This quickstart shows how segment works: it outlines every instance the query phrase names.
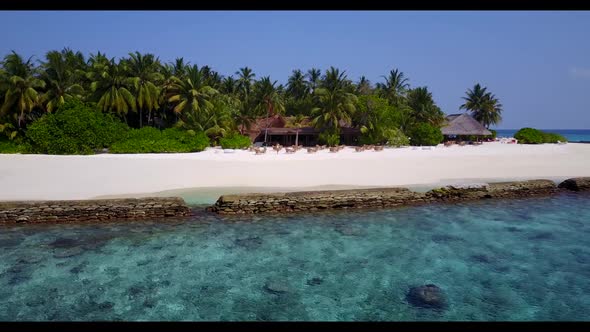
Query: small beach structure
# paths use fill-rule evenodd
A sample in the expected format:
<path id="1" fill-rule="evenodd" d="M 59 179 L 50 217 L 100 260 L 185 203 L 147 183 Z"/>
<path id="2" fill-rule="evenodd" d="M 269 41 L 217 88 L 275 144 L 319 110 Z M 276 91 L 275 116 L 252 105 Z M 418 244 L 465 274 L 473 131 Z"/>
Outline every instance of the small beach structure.
<path id="1" fill-rule="evenodd" d="M 469 136 L 475 136 L 481 138 L 485 136 L 492 135 L 492 133 L 470 115 L 467 113 L 460 114 L 452 114 L 447 116 L 445 125 L 440 129 L 446 141 L 451 140 L 455 138 L 459 138 Z"/>
<path id="2" fill-rule="evenodd" d="M 296 138 L 298 134 L 298 145 L 310 147 L 317 145 L 320 132 L 322 131 L 312 126 L 311 119 L 306 117 L 302 122 L 303 125 L 299 128 L 295 128 L 289 125 L 293 121 L 295 117 L 286 117 L 279 115 L 275 115 L 270 117 L 264 117 L 256 119 L 248 129 L 241 128 L 243 133 L 249 136 L 253 143 L 264 142 L 266 136 L 267 145 L 275 145 L 279 144 L 286 147 L 295 145 Z M 360 134 L 360 129 L 353 127 L 344 121 L 340 121 L 340 138 L 341 142 L 347 145 L 355 145 L 358 141 Z"/>

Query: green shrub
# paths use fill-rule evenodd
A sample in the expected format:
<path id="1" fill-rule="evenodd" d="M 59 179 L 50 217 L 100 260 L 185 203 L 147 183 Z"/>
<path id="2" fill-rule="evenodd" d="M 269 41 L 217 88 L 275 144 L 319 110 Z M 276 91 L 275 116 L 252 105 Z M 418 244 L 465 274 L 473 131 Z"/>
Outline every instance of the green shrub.
<path id="1" fill-rule="evenodd" d="M 493 134 L 491 135 L 486 136 L 486 138 L 488 138 L 495 139 L 497 136 L 497 131 L 495 130 L 489 129 L 489 131 Z"/>
<path id="2" fill-rule="evenodd" d="M 320 133 L 318 139 L 321 144 L 325 144 L 329 146 L 335 146 L 339 145 L 340 141 L 340 135 L 337 133 L 333 133 L 325 131 L 325 132 Z"/>
<path id="3" fill-rule="evenodd" d="M 251 145 L 251 141 L 249 137 L 233 132 L 235 133 L 231 133 L 225 137 L 224 137 L 219 140 L 220 144 L 223 149 L 237 149 L 246 148 L 250 146 Z"/>
<path id="4" fill-rule="evenodd" d="M 397 147 L 406 146 L 410 144 L 410 140 L 409 139 L 400 129 L 395 128 L 393 129 L 389 129 L 385 131 L 384 136 L 386 137 L 387 141 L 387 145 L 390 146 Z"/>
<path id="5" fill-rule="evenodd" d="M 47 114 L 27 127 L 26 137 L 30 144 L 31 152 L 47 154 L 92 154 L 95 150 L 108 147 L 114 142 L 123 138 L 128 130 L 127 126 L 110 115 L 101 112 L 76 100 L 67 101 L 56 113 Z"/>
<path id="6" fill-rule="evenodd" d="M 23 153 L 23 147 L 15 142 L 16 141 L 0 139 L 0 154 L 10 154 Z"/>
<path id="7" fill-rule="evenodd" d="M 438 145 L 443 140 L 443 136 L 441 131 L 439 127 L 434 126 L 427 123 L 420 123 L 415 126 L 409 130 L 410 141 L 411 145 L 418 146 L 423 146 L 421 145 L 430 146 Z"/>
<path id="8" fill-rule="evenodd" d="M 130 130 L 125 139 L 115 143 L 110 147 L 110 152 L 115 153 L 173 153 L 196 152 L 204 150 L 209 145 L 209 141 L 206 135 L 202 132 L 196 133 L 192 130 L 186 131 L 174 128 L 167 129 L 162 131 L 152 127 L 142 127 L 144 128 Z"/>
<path id="9" fill-rule="evenodd" d="M 546 143 L 550 143 L 567 142 L 567 140 L 564 136 L 554 133 L 549 133 L 543 132 L 543 142 Z"/>
<path id="10" fill-rule="evenodd" d="M 518 143 L 525 144 L 535 144 L 550 143 L 567 142 L 567 139 L 561 135 L 553 133 L 548 133 L 532 128 L 521 128 L 514 136 L 518 141 Z"/>
<path id="11" fill-rule="evenodd" d="M 514 137 L 518 140 L 518 143 L 525 144 L 539 144 L 543 143 L 544 139 L 543 138 L 543 134 L 544 133 L 539 130 L 532 128 L 523 128 L 521 129 L 515 133 Z"/>

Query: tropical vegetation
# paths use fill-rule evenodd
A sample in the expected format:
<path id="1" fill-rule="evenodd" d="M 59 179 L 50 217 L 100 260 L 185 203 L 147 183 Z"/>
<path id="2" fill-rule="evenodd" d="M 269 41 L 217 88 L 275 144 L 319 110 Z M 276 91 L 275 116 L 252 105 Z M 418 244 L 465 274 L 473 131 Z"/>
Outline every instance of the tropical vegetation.
<path id="1" fill-rule="evenodd" d="M 168 63 L 150 53 L 134 52 L 117 59 L 100 52 L 87 56 L 67 48 L 48 52 L 41 59 L 27 58 L 14 52 L 3 57 L 0 66 L 0 152 L 23 152 L 57 154 L 89 154 L 107 149 L 112 153 L 200 151 L 210 144 L 245 148 L 247 131 L 256 120 L 282 114 L 290 119 L 288 126 L 295 128 L 298 144 L 300 128 L 311 124 L 321 131 L 319 141 L 331 145 L 339 145 L 342 125 L 360 129 L 359 143 L 401 145 L 414 144 L 437 144 L 441 127 L 444 123 L 444 115 L 426 86 L 412 86 L 406 74 L 398 69 L 393 69 L 374 84 L 364 76 L 353 82 L 346 71 L 333 67 L 323 71 L 317 68 L 295 69 L 283 84 L 266 76 L 258 77 L 252 68 L 244 66 L 231 75 L 224 76 L 208 66 L 193 64 L 180 57 Z M 502 106 L 495 96 L 478 84 L 468 91 L 462 108 L 471 111 L 475 118 L 487 127 L 501 121 Z"/>
<path id="2" fill-rule="evenodd" d="M 523 144 L 535 144 L 552 143 L 567 142 L 567 139 L 561 135 L 553 133 L 548 133 L 537 129 L 531 128 L 526 127 L 521 129 L 515 133 L 514 137 L 518 140 L 518 143 Z"/>

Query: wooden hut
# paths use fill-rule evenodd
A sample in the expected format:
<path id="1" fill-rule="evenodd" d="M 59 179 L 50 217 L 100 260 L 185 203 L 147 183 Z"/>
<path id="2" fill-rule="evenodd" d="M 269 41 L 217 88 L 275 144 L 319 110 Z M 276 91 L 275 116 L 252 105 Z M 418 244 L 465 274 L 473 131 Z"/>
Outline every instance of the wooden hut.
<path id="1" fill-rule="evenodd" d="M 464 139 L 469 136 L 475 136 L 482 139 L 485 136 L 492 135 L 492 133 L 470 115 L 466 112 L 461 114 L 453 114 L 446 117 L 446 122 L 441 129 L 442 134 L 445 136 L 445 140 L 460 139 Z"/>
<path id="2" fill-rule="evenodd" d="M 298 136 L 299 145 L 308 146 L 315 146 L 318 142 L 319 135 L 322 131 L 313 127 L 309 118 L 305 118 L 300 129 L 289 126 L 294 117 L 284 117 L 279 115 L 275 115 L 268 118 L 257 118 L 248 130 L 242 131 L 249 136 L 253 143 L 261 142 L 265 142 L 265 135 L 267 145 L 271 145 L 280 144 L 284 146 L 294 146 L 298 130 Z M 348 124 L 341 121 L 340 126 L 341 143 L 347 145 L 353 145 L 357 143 L 360 132 L 359 128 L 354 128 Z"/>

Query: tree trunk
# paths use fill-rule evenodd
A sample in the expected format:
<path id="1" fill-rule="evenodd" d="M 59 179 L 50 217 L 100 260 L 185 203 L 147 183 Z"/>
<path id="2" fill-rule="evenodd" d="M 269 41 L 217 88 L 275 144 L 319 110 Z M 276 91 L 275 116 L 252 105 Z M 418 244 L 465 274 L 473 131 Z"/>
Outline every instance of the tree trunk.
<path id="1" fill-rule="evenodd" d="M 296 137 L 295 146 L 298 146 L 298 137 L 299 129 L 297 129 L 296 133 Z"/>
<path id="2" fill-rule="evenodd" d="M 268 106 L 267 110 L 267 114 L 265 130 L 265 137 L 264 141 L 266 144 L 267 140 L 267 133 L 268 131 L 269 119 L 272 105 L 267 101 Z"/>
<path id="3" fill-rule="evenodd" d="M 142 110 L 140 107 L 139 114 L 139 127 L 142 128 Z"/>

